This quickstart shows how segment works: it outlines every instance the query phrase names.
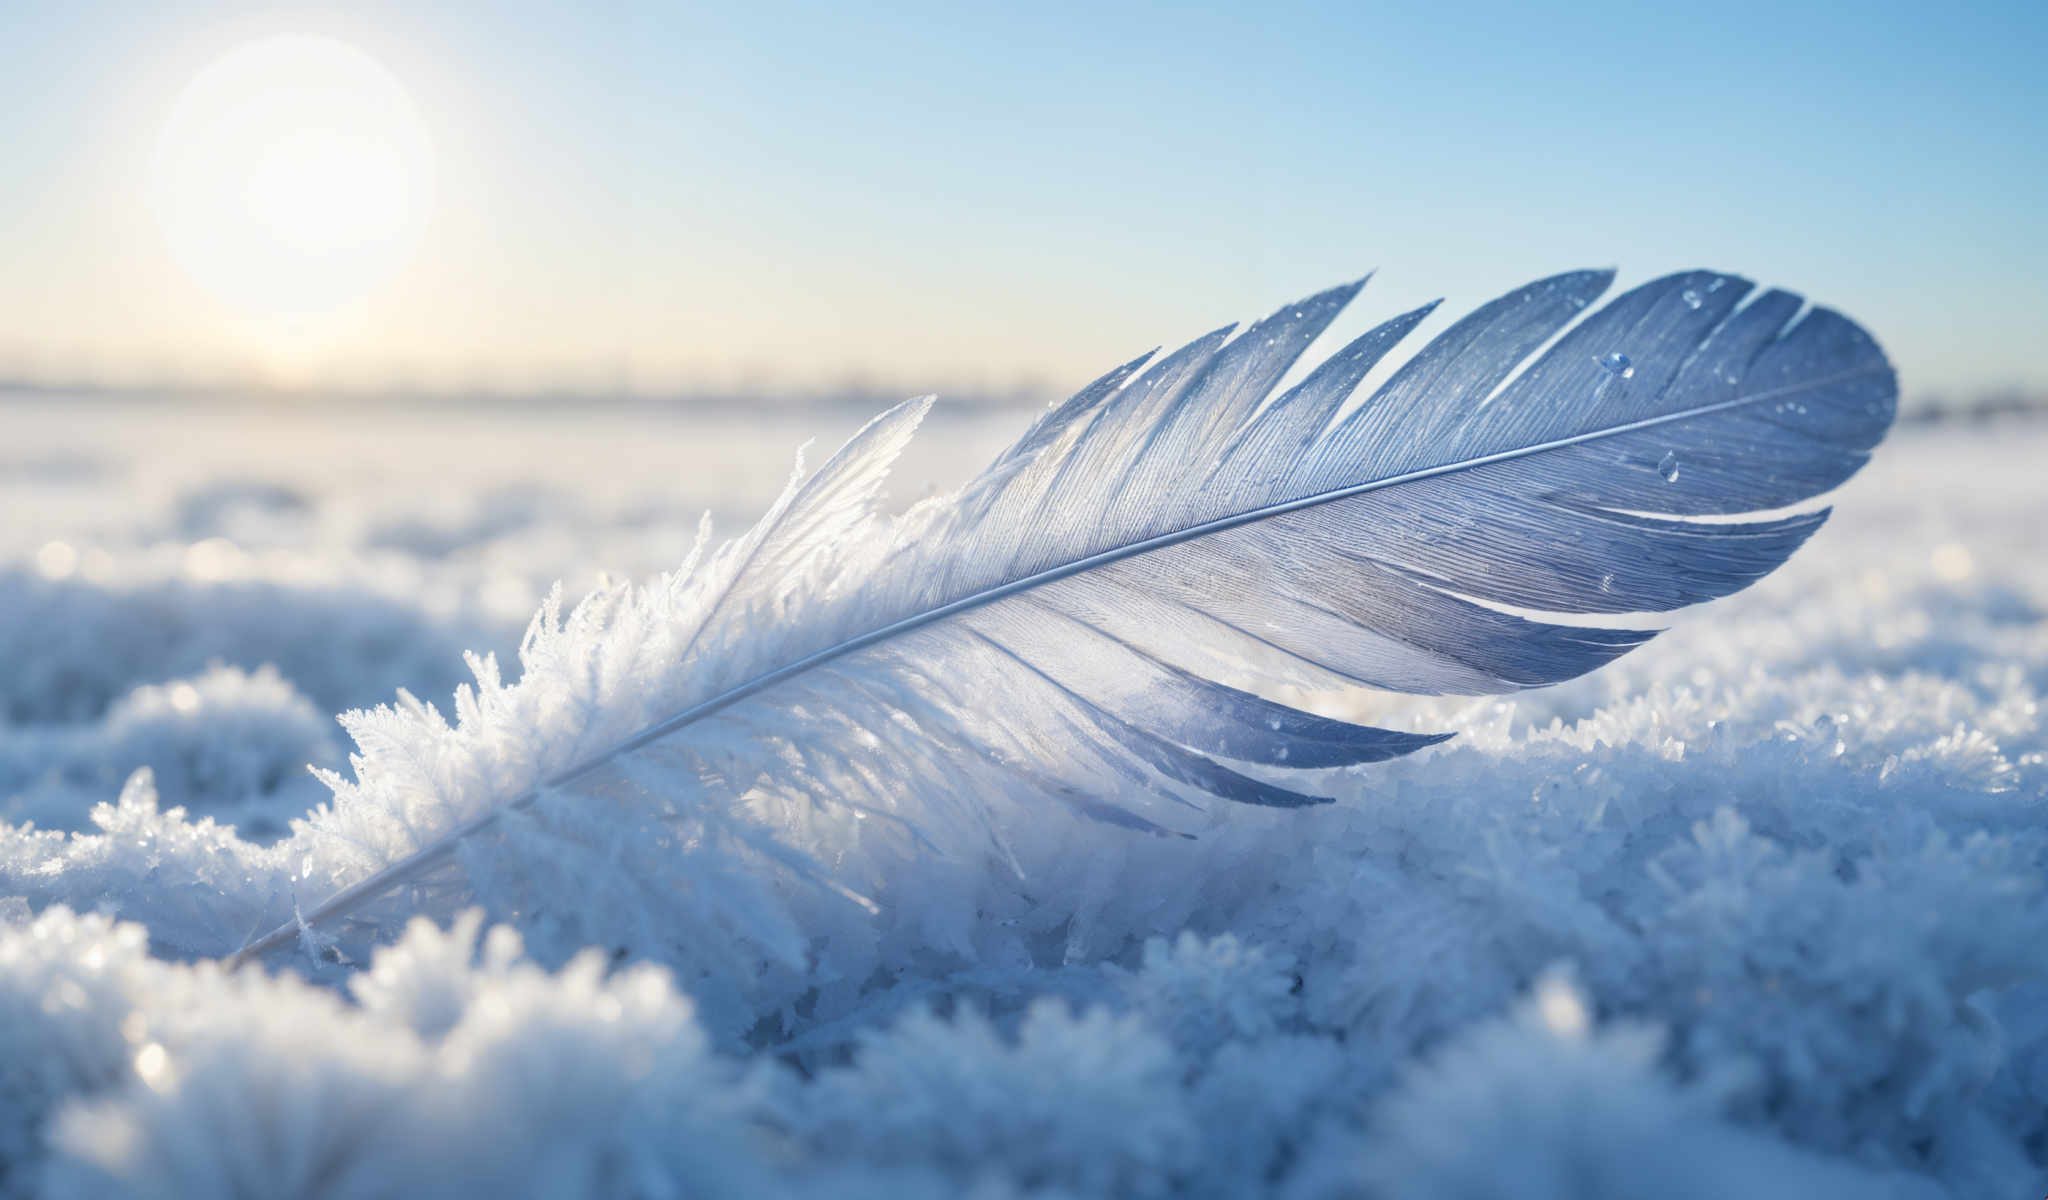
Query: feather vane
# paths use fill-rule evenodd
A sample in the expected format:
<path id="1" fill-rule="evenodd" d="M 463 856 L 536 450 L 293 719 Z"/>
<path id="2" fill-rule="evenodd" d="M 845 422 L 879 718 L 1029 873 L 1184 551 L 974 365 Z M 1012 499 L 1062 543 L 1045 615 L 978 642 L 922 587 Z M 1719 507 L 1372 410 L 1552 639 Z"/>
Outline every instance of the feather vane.
<path id="1" fill-rule="evenodd" d="M 892 520 L 875 515 L 881 484 L 931 402 L 926 397 L 885 412 L 783 496 L 754 529 L 670 580 L 659 603 L 623 594 L 579 607 L 568 624 L 635 625 L 613 660 L 578 661 L 590 707 L 573 742 L 528 752 L 492 784 L 446 800 L 441 828 L 406 829 L 410 847 L 242 953 L 258 954 L 443 871 L 483 831 L 563 789 L 594 789 L 632 755 L 656 752 L 699 782 L 666 802 L 653 826 L 745 840 L 797 872 L 832 879 L 709 812 L 751 795 L 888 816 L 905 781 L 994 768 L 1089 816 L 1153 832 L 1206 797 L 1276 808 L 1316 804 L 1312 772 L 1386 760 L 1448 737 L 1379 729 L 1309 713 L 1260 694 L 1295 685 L 1477 695 L 1555 683 L 1598 667 L 1655 635 L 1602 617 L 1663 612 L 1731 593 L 1778 566 L 1822 524 L 1827 511 L 1782 512 L 1838 486 L 1864 462 L 1893 419 L 1897 383 L 1878 346 L 1848 318 L 1732 276 L 1697 270 L 1652 281 L 1592 310 L 1613 273 L 1584 270 L 1528 284 L 1454 322 L 1355 404 L 1358 384 L 1435 306 L 1401 314 L 1357 338 L 1276 397 L 1278 383 L 1364 284 L 1344 285 L 1282 309 L 1236 336 L 1219 329 L 1152 363 L 1128 362 L 1045 413 L 979 477 Z M 550 609 L 529 639 L 530 656 L 562 644 Z M 1001 845 L 1003 832 L 966 801 L 954 815 Z M 1031 714 L 1011 723 L 970 718 L 988 703 Z M 790 930 L 762 929 L 752 940 L 797 954 Z M 661 679 L 635 692 L 607 680 Z"/>

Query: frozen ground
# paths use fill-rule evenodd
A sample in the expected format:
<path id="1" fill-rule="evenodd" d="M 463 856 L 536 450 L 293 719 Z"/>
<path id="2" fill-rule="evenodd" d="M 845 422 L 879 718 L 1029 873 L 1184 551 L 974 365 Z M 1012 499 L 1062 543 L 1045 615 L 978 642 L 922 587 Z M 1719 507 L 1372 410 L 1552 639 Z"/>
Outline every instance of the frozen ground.
<path id="1" fill-rule="evenodd" d="M 37 402 L 0 402 L 0 1195 L 856 1195 L 1717 1196 L 2033 1196 L 2048 1184 L 2048 750 L 2040 708 L 2048 683 L 2048 425 L 1899 431 L 1840 498 L 1836 519 L 1782 571 L 1584 681 L 1503 701 L 1374 701 L 1377 719 L 1461 735 L 1438 749 L 1346 776 L 1333 809 L 1223 815 L 1191 841 L 1015 813 L 1026 882 L 997 862 L 913 859 L 867 886 L 880 915 L 805 898 L 795 966 L 721 973 L 571 957 L 549 913 L 495 912 L 523 932 L 418 927 L 363 966 L 305 961 L 227 977 L 205 960 L 235 946 L 301 876 L 286 825 L 330 797 L 304 763 L 346 771 L 350 746 L 330 715 L 411 692 L 445 709 L 473 648 L 513 666 L 521 632 L 552 580 L 579 596 L 606 574 L 640 580 L 680 563 L 703 509 L 737 533 L 779 490 L 798 441 L 829 447 L 867 415 L 428 415 Z M 895 478 L 897 497 L 956 482 L 1016 434 L 1026 413 L 952 414 L 941 407 Z"/>

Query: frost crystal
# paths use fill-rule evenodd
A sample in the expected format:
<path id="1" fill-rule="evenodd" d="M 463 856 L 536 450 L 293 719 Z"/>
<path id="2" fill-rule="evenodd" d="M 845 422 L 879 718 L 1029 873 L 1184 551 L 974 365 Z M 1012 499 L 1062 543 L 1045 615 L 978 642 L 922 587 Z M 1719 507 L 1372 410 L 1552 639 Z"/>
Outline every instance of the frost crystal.
<path id="1" fill-rule="evenodd" d="M 2048 1191 L 2048 567 L 2039 547 L 2044 434 L 2024 427 L 1902 435 L 1786 570 L 1587 679 L 1502 700 L 1309 697 L 1356 718 L 1461 735 L 1420 755 L 1325 778 L 1340 803 L 1311 811 L 1205 814 L 1174 804 L 1177 836 L 1095 820 L 1085 792 L 1027 804 L 1007 790 L 1020 774 L 1099 763 L 1083 729 L 1050 738 L 965 676 L 893 677 L 895 722 L 845 723 L 778 756 L 736 807 L 706 808 L 706 773 L 748 761 L 750 727 L 693 761 L 659 755 L 509 820 L 457 866 L 335 930 L 335 950 L 225 974 L 219 957 L 468 805 L 647 715 L 674 684 L 672 618 L 710 565 L 668 575 L 705 502 L 748 510 L 692 439 L 642 422 L 589 435 L 650 446 L 573 503 L 520 473 L 554 469 L 541 453 L 395 465 L 409 497 L 330 478 L 232 484 L 229 459 L 193 462 L 138 501 L 137 547 L 82 527 L 0 533 L 0 1197 L 448 1195 L 1562 1197 L 2023 1197 Z M 937 698 L 980 705 L 1001 756 L 925 741 Z M 981 455 L 1010 431 L 1000 418 L 941 427 L 931 462 Z M 898 797 L 878 765 L 907 753 L 943 784 Z M 791 780 L 850 780 L 843 808 L 789 803 Z M 1713 465 L 1692 460 L 1670 488 L 1646 472 L 1656 447 L 1616 472 L 1675 495 Z M 516 654 L 538 588 L 558 576 L 583 603 L 554 602 Z M 777 426 L 747 463 L 747 480 L 792 438 Z M 595 562 L 651 583 L 590 586 Z M 457 694 L 458 643 L 480 652 Z"/>

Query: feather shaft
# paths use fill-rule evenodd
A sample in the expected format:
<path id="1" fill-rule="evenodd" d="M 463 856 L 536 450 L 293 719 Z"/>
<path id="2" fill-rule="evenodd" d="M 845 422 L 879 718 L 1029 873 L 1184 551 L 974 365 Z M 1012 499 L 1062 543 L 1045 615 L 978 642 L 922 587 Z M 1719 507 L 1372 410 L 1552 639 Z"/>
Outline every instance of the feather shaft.
<path id="1" fill-rule="evenodd" d="M 1406 485 L 1583 446 L 1763 404 L 1884 370 L 1881 366 L 1865 366 L 1568 435 L 1349 484 L 1253 507 L 1073 558 L 967 594 L 837 642 L 723 690 L 549 776 L 541 785 L 459 824 L 401 860 L 341 890 L 298 918 L 251 942 L 228 961 L 232 966 L 287 944 L 304 931 L 340 918 L 399 886 L 417 880 L 445 862 L 464 841 L 491 827 L 504 812 L 530 807 L 543 792 L 572 785 L 619 759 L 767 690 L 848 655 L 1019 594 L 1156 551 L 1322 505 Z M 1167 408 L 1220 340 L 1221 333 L 1200 341 L 1173 361 L 1171 370 L 1148 379 L 1138 394 L 1113 393 L 1114 385 L 1089 390 L 1083 403 L 1058 410 L 1059 418 L 1077 417 L 1093 408 L 1095 422 L 1105 418 L 1104 400 Z M 1312 803 L 1314 798 L 1276 788 L 1266 803 Z M 725 601 L 722 592 L 713 610 L 690 638 L 692 648 Z M 1196 769 L 1207 777 L 1211 767 L 1247 784 L 1256 783 L 1214 764 Z M 1143 756 L 1158 765 L 1160 751 L 1148 742 Z M 1058 465 L 1061 475 L 1076 467 L 1071 457 Z M 1136 364 L 1112 374 L 1119 383 Z"/>

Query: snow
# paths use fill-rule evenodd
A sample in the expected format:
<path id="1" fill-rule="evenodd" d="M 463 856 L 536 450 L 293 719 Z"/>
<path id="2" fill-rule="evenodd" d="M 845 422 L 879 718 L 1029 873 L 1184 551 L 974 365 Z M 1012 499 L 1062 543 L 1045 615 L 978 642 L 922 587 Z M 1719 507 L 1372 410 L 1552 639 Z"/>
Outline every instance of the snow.
<path id="1" fill-rule="evenodd" d="M 1506 699 L 1345 698 L 1344 714 L 1458 737 L 1406 759 L 1329 776 L 1341 803 L 1319 811 L 1214 813 L 1190 838 L 1154 836 L 1001 795 L 1001 768 L 960 769 L 957 806 L 920 813 L 939 851 L 918 847 L 881 813 L 707 815 L 688 853 L 655 853 L 641 808 L 552 805 L 512 822 L 466 892 L 419 889 L 317 953 L 227 975 L 214 960 L 407 836 L 403 808 L 350 807 L 353 787 L 439 797 L 532 773 L 592 727 L 575 711 L 662 644 L 646 581 L 684 561 L 704 509 L 730 534 L 774 500 L 797 442 L 833 446 L 867 414 L 245 410 L 13 399 L 0 412 L 0 984 L 0 1196 L 474 1195 L 1959 1196 L 2039 1194 L 2048 1184 L 2048 745 L 2040 721 L 2048 678 L 2047 427 L 1902 428 L 1837 499 L 1837 516 L 1786 568 L 1582 681 Z M 1015 435 L 1026 415 L 940 409 L 889 484 L 899 503 L 953 483 Z M 779 845 L 840 847 L 832 877 L 876 906 L 813 885 Z M 525 647 L 520 636 L 555 580 L 589 605 Z M 1007 855 L 971 851 L 983 809 L 1004 829 Z M 878 757 L 907 745 L 886 728 L 871 735 Z"/>

